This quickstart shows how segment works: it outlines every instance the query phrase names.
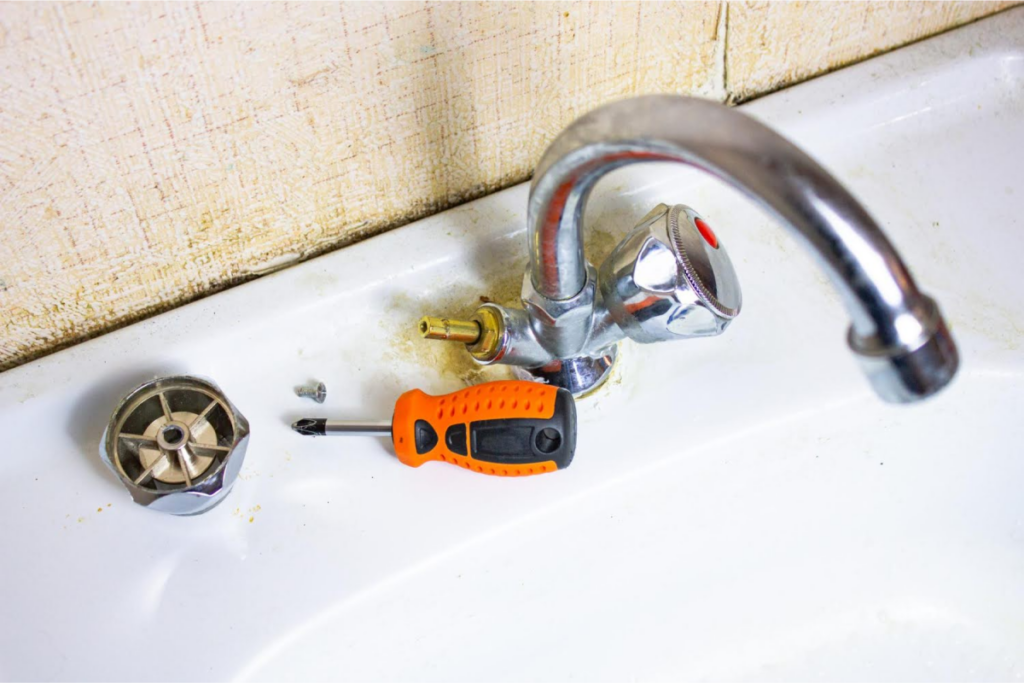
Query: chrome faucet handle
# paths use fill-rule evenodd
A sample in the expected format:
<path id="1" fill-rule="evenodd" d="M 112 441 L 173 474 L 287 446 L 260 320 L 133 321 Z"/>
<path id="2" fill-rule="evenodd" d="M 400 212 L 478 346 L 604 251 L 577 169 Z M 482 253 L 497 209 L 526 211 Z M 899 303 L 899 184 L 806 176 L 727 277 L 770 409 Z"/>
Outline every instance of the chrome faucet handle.
<path id="1" fill-rule="evenodd" d="M 707 222 L 692 208 L 682 205 L 669 206 L 661 204 L 644 217 L 605 261 L 600 270 L 598 282 L 609 316 L 629 338 L 642 343 L 721 334 L 740 311 L 742 298 L 739 281 L 724 246 Z"/>

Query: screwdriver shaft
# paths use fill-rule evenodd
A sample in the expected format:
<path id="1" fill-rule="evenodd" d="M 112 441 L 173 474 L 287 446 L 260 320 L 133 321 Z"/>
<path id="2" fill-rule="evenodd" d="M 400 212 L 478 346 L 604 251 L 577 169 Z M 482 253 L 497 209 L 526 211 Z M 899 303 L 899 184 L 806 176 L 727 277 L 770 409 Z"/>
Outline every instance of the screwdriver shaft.
<path id="1" fill-rule="evenodd" d="M 309 418 L 304 418 L 292 423 L 292 429 L 304 435 L 318 436 L 333 435 L 368 436 L 390 436 L 392 427 L 390 421 L 384 422 L 362 422 L 344 421 Z"/>
<path id="2" fill-rule="evenodd" d="M 349 421 L 327 420 L 325 423 L 325 434 L 332 434 L 355 435 L 371 435 L 375 436 L 386 435 L 390 435 L 392 430 L 392 425 L 390 421 L 370 422 L 359 422 Z"/>

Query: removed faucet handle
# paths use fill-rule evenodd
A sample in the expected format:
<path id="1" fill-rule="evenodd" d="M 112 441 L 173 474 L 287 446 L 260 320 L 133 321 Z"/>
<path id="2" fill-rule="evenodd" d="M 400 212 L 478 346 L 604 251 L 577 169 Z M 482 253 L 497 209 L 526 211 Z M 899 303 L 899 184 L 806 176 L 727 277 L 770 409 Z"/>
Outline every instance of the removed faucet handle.
<path id="1" fill-rule="evenodd" d="M 724 245 L 707 222 L 691 208 L 681 205 L 669 206 L 662 204 L 652 210 L 616 248 L 601 267 L 598 279 L 603 299 L 611 317 L 630 339 L 643 343 L 720 334 L 740 312 L 742 300 L 739 282 Z"/>
<path id="2" fill-rule="evenodd" d="M 229 493 L 237 478 L 244 459 L 249 437 L 249 423 L 216 385 L 207 380 L 190 376 L 171 376 L 154 379 L 134 389 L 117 405 L 102 439 L 101 457 L 126 488 L 135 502 L 149 509 L 177 515 L 195 515 L 211 509 Z"/>

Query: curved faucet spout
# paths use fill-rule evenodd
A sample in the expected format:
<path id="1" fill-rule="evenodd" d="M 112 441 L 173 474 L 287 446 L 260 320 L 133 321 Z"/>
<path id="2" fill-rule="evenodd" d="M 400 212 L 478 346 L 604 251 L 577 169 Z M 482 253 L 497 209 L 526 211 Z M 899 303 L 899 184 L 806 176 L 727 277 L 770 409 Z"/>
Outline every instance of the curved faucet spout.
<path id="1" fill-rule="evenodd" d="M 747 115 L 713 102 L 680 96 L 646 96 L 612 103 L 583 116 L 567 128 L 548 148 L 534 175 L 528 207 L 530 281 L 536 295 L 554 303 L 576 298 L 588 285 L 588 272 L 583 250 L 582 219 L 589 192 L 603 175 L 623 165 L 645 161 L 675 161 L 700 168 L 745 192 L 784 224 L 815 256 L 841 294 L 852 319 L 849 342 L 878 394 L 887 401 L 906 402 L 926 397 L 944 387 L 955 375 L 959 362 L 956 347 L 934 301 L 920 292 L 896 250 L 864 208 L 823 168 L 789 141 Z M 538 337 L 558 337 L 560 329 L 545 330 L 541 319 Z"/>

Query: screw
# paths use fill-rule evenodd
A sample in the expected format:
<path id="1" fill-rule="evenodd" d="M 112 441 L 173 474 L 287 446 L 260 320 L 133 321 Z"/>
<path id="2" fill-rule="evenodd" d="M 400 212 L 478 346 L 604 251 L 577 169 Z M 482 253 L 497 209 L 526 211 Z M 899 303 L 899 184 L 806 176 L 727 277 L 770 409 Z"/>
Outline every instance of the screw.
<path id="1" fill-rule="evenodd" d="M 296 390 L 296 394 L 300 397 L 310 398 L 318 403 L 323 403 L 326 397 L 326 387 L 323 382 L 319 382 L 315 387 L 298 387 Z"/>

